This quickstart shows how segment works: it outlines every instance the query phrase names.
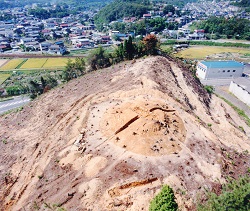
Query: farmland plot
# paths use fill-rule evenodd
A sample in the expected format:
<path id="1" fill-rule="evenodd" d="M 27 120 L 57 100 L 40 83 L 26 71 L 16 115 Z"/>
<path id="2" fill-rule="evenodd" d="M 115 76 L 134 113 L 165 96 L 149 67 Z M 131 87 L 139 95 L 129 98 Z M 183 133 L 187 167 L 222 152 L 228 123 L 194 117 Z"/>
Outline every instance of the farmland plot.
<path id="1" fill-rule="evenodd" d="M 10 75 L 9 73 L 0 73 L 0 86 L 8 77 L 9 79 Z"/>
<path id="2" fill-rule="evenodd" d="M 47 59 L 48 58 L 33 58 L 29 59 L 19 68 L 22 69 L 37 68 L 42 68 L 45 63 L 46 63 Z"/>
<path id="3" fill-rule="evenodd" d="M 46 68 L 61 67 L 67 66 L 66 65 L 66 64 L 68 60 L 68 58 L 48 58 L 48 59 L 44 65 L 43 67 Z M 73 58 L 72 61 L 74 60 Z"/>
<path id="4" fill-rule="evenodd" d="M 16 69 L 19 65 L 20 64 L 25 60 L 23 59 L 12 59 L 7 62 L 7 63 L 0 67 L 0 70 L 11 70 Z"/>

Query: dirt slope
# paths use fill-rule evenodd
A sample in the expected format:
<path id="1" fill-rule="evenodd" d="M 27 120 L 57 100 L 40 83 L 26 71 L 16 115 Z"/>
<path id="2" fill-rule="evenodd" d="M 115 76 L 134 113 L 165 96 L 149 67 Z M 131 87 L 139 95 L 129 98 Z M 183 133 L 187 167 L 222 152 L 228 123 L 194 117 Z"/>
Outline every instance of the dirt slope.
<path id="1" fill-rule="evenodd" d="M 179 65 L 162 57 L 150 57 L 145 59 L 138 60 L 134 63 L 119 64 L 104 70 L 91 73 L 47 93 L 32 102 L 19 112 L 0 117 L 0 200 L 1 210 L 48 210 L 54 206 L 61 206 L 68 210 L 147 210 L 150 201 L 160 189 L 162 184 L 169 184 L 175 191 L 178 203 L 182 210 L 193 210 L 197 195 L 201 195 L 205 186 L 220 192 L 219 181 L 224 182 L 227 175 L 235 177 L 241 174 L 245 174 L 250 163 L 248 154 L 246 150 L 250 151 L 249 139 L 250 135 L 250 129 L 227 104 L 214 96 L 210 99 L 184 67 L 183 71 Z M 244 127 L 245 133 L 240 130 L 239 126 Z"/>

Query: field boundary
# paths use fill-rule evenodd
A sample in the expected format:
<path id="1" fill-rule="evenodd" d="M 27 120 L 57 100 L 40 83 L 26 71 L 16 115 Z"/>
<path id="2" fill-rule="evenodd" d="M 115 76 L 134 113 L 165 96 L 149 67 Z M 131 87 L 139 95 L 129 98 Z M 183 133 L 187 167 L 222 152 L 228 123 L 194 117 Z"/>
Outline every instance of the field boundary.
<path id="1" fill-rule="evenodd" d="M 14 69 L 18 69 L 22 67 L 21 66 L 29 59 L 25 59 Z"/>
<path id="2" fill-rule="evenodd" d="M 48 57 L 42 65 L 41 68 L 43 68 L 46 63 L 47 62 L 49 58 Z"/>

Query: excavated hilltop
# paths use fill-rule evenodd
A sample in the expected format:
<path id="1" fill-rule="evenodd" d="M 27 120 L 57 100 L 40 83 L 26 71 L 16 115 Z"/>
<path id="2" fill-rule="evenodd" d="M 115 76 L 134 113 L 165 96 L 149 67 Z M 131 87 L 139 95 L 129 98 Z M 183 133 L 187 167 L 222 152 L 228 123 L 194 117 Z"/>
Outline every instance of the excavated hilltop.
<path id="1" fill-rule="evenodd" d="M 173 188 L 180 210 L 194 210 L 197 198 L 202 198 L 205 187 L 220 193 L 221 185 L 227 176 L 236 177 L 246 173 L 250 163 L 249 157 L 250 145 L 250 129 L 234 110 L 215 95 L 209 96 L 203 89 L 201 84 L 194 79 L 188 69 L 172 60 L 157 56 L 116 65 L 109 68 L 87 74 L 44 94 L 23 108 L 20 112 L 8 114 L 0 117 L 0 200 L 1 210 L 47 210 L 56 206 L 71 210 L 91 210 L 95 211 L 106 210 L 148 210 L 150 201 L 160 190 L 163 184 L 168 184 Z"/>

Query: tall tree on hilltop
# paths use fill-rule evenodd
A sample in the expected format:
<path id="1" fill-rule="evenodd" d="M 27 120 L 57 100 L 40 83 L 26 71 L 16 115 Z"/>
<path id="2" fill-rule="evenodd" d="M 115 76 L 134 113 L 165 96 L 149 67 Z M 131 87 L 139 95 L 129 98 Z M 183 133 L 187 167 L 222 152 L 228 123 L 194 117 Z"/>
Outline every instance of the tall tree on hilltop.
<path id="1" fill-rule="evenodd" d="M 127 41 L 126 39 L 124 42 L 124 50 L 125 58 L 129 60 L 133 59 L 135 54 L 135 48 L 132 41 L 132 37 L 130 35 Z"/>
<path id="2" fill-rule="evenodd" d="M 147 35 L 143 40 L 143 43 L 145 47 L 145 53 L 149 55 L 156 55 L 157 53 L 158 46 L 159 44 L 158 40 L 156 36 L 152 34 Z"/>

